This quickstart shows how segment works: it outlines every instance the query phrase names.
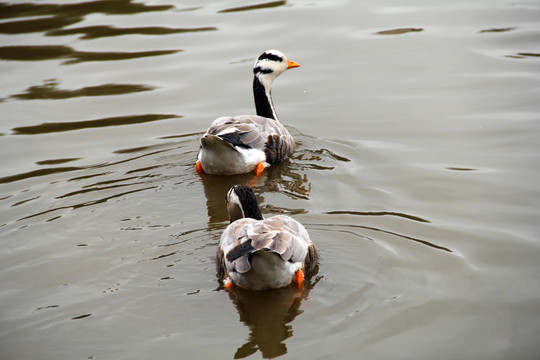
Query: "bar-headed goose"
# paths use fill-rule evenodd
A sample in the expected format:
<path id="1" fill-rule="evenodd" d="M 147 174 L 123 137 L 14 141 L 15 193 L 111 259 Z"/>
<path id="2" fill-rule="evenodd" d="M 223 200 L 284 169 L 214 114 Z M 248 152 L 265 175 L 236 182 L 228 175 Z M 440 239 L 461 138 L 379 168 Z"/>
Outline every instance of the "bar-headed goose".
<path id="1" fill-rule="evenodd" d="M 200 148 L 196 165 L 197 172 L 202 173 L 228 175 L 245 173 L 253 171 L 258 175 L 262 173 L 265 167 L 281 161 L 294 151 L 295 145 L 294 140 L 285 127 L 280 123 L 273 105 L 271 94 L 271 87 L 274 79 L 288 69 L 300 66 L 298 63 L 288 60 L 284 54 L 277 50 L 268 50 L 260 55 L 254 66 L 253 91 L 257 115 L 224 116 L 215 120 L 200 141 Z"/>
<path id="2" fill-rule="evenodd" d="M 287 215 L 277 215 L 264 220 L 252 189 L 245 185 L 234 185 L 227 194 L 227 207 L 231 223 L 222 234 L 216 260 L 218 277 L 222 280 L 226 288 L 230 289 L 235 286 L 255 290 L 260 290 L 284 287 L 294 282 L 301 287 L 305 275 L 309 274 L 314 268 L 318 259 L 317 249 L 310 239 L 307 231 L 302 224 Z"/>

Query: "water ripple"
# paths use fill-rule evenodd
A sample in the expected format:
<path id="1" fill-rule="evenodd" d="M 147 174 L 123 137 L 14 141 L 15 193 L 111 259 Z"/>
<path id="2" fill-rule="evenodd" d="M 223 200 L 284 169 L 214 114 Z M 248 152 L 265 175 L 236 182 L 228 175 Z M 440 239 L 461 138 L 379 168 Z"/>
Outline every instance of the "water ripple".
<path id="1" fill-rule="evenodd" d="M 511 31 L 515 29 L 515 27 L 508 27 L 506 28 L 493 28 L 481 30 L 480 33 L 493 33 L 506 32 Z"/>
<path id="2" fill-rule="evenodd" d="M 393 29 L 380 31 L 376 32 L 376 34 L 381 35 L 398 35 L 413 32 L 420 32 L 424 30 L 425 29 L 419 28 L 396 28 L 398 29 Z"/>
<path id="3" fill-rule="evenodd" d="M 431 223 L 428 220 L 415 216 L 403 213 L 395 212 L 382 211 L 378 212 L 371 212 L 351 211 L 329 211 L 325 213 L 330 215 L 337 214 L 359 215 L 360 216 L 393 216 L 406 218 L 410 220 L 419 221 L 417 222 Z"/>
<path id="4" fill-rule="evenodd" d="M 97 199 L 75 204 L 57 207 L 29 215 L 21 218 L 16 221 L 26 220 L 32 218 L 51 213 L 59 210 L 74 209 L 74 210 L 80 208 L 94 205 L 107 202 L 112 199 L 120 197 L 138 192 L 144 191 L 156 188 L 158 186 L 149 186 L 124 192 Z"/>
<path id="5" fill-rule="evenodd" d="M 49 16 L 41 18 L 11 21 L 0 23 L 0 34 L 18 34 L 40 32 L 56 29 L 71 25 L 79 22 L 84 19 L 81 17 L 62 17 L 56 16 L 52 17 Z"/>
<path id="6" fill-rule="evenodd" d="M 37 165 L 52 165 L 61 164 L 74 161 L 80 160 L 82 158 L 61 158 L 59 159 L 51 159 L 47 160 L 39 161 L 36 162 Z"/>
<path id="7" fill-rule="evenodd" d="M 176 118 L 181 118 L 182 116 L 174 114 L 147 114 L 145 115 L 133 115 L 116 117 L 112 117 L 93 120 L 89 120 L 70 122 L 44 123 L 39 125 L 31 126 L 18 127 L 11 129 L 15 134 L 30 135 L 59 132 L 78 130 L 90 128 L 98 128 L 112 126 L 130 125 L 162 120 Z"/>
<path id="8" fill-rule="evenodd" d="M 315 224 L 306 224 L 304 225 L 327 227 L 325 228 L 334 227 L 347 227 L 351 228 L 368 230 L 386 234 L 398 237 L 404 239 L 416 242 L 433 248 L 451 253 L 454 253 L 451 249 L 434 243 L 429 241 L 401 234 L 391 231 L 369 226 L 350 224 L 330 224 L 319 223 Z M 356 236 L 372 241 L 373 239 L 361 234 L 352 233 Z M 351 233 L 350 231 L 346 231 L 340 230 L 343 232 Z"/>
<path id="9" fill-rule="evenodd" d="M 54 168 L 40 169 L 31 171 L 3 177 L 0 178 L 0 184 L 2 184 L 28 179 L 33 177 L 37 177 L 44 176 L 57 173 L 75 171 L 85 169 L 82 167 L 52 167 Z"/>
<path id="10" fill-rule="evenodd" d="M 141 182 L 133 182 L 135 183 L 130 183 L 120 184 L 108 186 L 94 186 L 71 192 L 61 195 L 56 197 L 56 199 L 60 199 L 69 197 L 77 195 L 85 194 L 90 192 L 101 191 L 109 190 L 128 186 L 144 184 Z M 136 177 L 134 177 L 130 178 L 119 179 L 116 181 L 122 181 L 131 180 L 135 178 Z"/>
<path id="11" fill-rule="evenodd" d="M 229 8 L 222 10 L 218 11 L 218 13 L 223 13 L 236 12 L 247 11 L 263 9 L 277 7 L 286 5 L 286 1 L 271 1 L 273 2 L 268 2 L 259 4 Z"/>
<path id="12" fill-rule="evenodd" d="M 63 4 L 48 4 L 26 3 L 14 3 L 12 4 L 0 3 L 0 18 L 12 18 L 32 16 L 44 16 L 48 15 L 63 16 L 75 16 L 82 17 L 94 13 L 99 13 L 113 15 L 122 15 L 133 14 L 152 11 L 166 11 L 174 8 L 174 5 L 147 5 L 129 0 L 125 1 L 111 0 L 101 0 L 97 1 L 85 1 L 77 3 Z"/>
<path id="13" fill-rule="evenodd" d="M 216 27 L 177 28 L 172 28 L 156 26 L 125 28 L 117 28 L 112 26 L 103 25 L 99 26 L 92 26 L 58 30 L 48 32 L 46 35 L 51 36 L 61 36 L 77 34 L 84 34 L 79 39 L 87 40 L 105 37 L 110 37 L 128 35 L 163 35 L 183 33 L 217 31 Z"/>
<path id="14" fill-rule="evenodd" d="M 45 60 L 68 59 L 62 63 L 65 65 L 96 61 L 113 61 L 133 59 L 146 57 L 168 55 L 184 51 L 179 49 L 167 50 L 133 51 L 135 52 L 96 52 L 78 51 L 69 46 L 57 45 L 20 45 L 18 46 L 6 46 L 0 47 L 0 59 L 4 60 L 19 61 L 38 61 Z"/>
<path id="15" fill-rule="evenodd" d="M 44 85 L 36 85 L 28 87 L 24 93 L 11 95 L 8 97 L 23 100 L 33 100 L 37 99 L 48 100 L 58 100 L 72 98 L 76 97 L 95 96 L 122 95 L 132 93 L 155 90 L 155 87 L 141 84 L 118 84 L 112 83 L 94 86 L 89 86 L 71 90 L 58 88 L 59 83 L 55 79 L 45 80 Z"/>

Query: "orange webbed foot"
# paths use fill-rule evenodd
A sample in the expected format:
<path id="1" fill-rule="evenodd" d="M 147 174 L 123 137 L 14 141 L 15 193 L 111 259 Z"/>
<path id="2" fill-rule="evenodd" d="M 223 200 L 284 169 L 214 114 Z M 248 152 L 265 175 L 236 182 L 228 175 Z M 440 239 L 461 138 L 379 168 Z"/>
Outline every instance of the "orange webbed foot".
<path id="1" fill-rule="evenodd" d="M 226 290 L 232 290 L 234 288 L 234 284 L 233 283 L 230 279 L 231 278 L 226 277 L 224 280 L 224 286 Z"/>
<path id="2" fill-rule="evenodd" d="M 297 271 L 294 276 L 293 280 L 296 284 L 299 289 L 301 289 L 303 285 L 304 278 L 304 274 L 303 274 L 302 270 L 297 270 Z"/>
<path id="3" fill-rule="evenodd" d="M 196 169 L 197 173 L 202 174 L 204 173 L 204 171 L 201 164 L 200 165 L 200 161 L 197 161 L 196 164 Z"/>
<path id="4" fill-rule="evenodd" d="M 255 175 L 258 176 L 262 176 L 262 175 L 264 171 L 264 167 L 263 163 L 259 162 L 256 166 L 255 171 Z"/>

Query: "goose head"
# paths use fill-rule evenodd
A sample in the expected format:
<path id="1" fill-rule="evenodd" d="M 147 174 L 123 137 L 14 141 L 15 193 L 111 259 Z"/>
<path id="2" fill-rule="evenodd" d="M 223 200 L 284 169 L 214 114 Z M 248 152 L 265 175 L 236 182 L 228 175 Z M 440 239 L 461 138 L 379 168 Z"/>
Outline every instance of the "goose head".
<path id="1" fill-rule="evenodd" d="M 265 86 L 268 90 L 274 79 L 288 69 L 301 66 L 297 63 L 290 60 L 279 50 L 268 50 L 261 54 L 255 63 L 253 70 L 254 74 Z"/>
<path id="2" fill-rule="evenodd" d="M 226 198 L 227 209 L 229 214 L 230 223 L 242 218 L 252 218 L 258 220 L 263 220 L 263 217 L 253 190 L 249 186 L 243 185 L 234 185 L 228 192 Z"/>
<path id="3" fill-rule="evenodd" d="M 253 90 L 254 92 L 257 115 L 278 120 L 273 104 L 271 96 L 271 89 L 274 79 L 288 69 L 301 66 L 297 63 L 290 60 L 279 50 L 268 50 L 261 54 L 255 63 L 253 70 L 254 74 Z"/>

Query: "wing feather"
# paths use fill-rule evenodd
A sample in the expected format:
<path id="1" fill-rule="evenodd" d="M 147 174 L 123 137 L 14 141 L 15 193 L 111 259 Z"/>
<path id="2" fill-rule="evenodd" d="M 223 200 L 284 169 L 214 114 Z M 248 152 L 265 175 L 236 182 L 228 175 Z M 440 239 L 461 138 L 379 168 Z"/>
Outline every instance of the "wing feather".
<path id="1" fill-rule="evenodd" d="M 294 141 L 287 130 L 282 124 L 275 120 L 255 115 L 241 115 L 233 117 L 221 117 L 215 120 L 207 131 L 206 135 L 214 135 L 220 137 L 226 141 L 233 141 L 233 145 L 257 149 L 265 151 L 270 164 L 283 160 L 286 156 L 294 151 Z"/>
<path id="2" fill-rule="evenodd" d="M 292 235 L 289 233 L 284 231 L 280 231 L 282 232 L 277 233 L 273 240 L 272 245 L 271 243 L 270 248 L 278 253 L 283 257 L 284 254 L 290 246 L 291 242 L 293 239 Z"/>
<path id="3" fill-rule="evenodd" d="M 266 250 L 278 253 L 286 261 L 303 263 L 306 273 L 309 273 L 316 263 L 318 258 L 317 250 L 311 241 L 305 227 L 297 221 L 285 215 L 279 215 L 261 221 L 249 218 L 240 219 L 229 225 L 222 235 L 221 240 L 221 247 L 227 271 L 247 272 L 251 269 L 250 258 L 251 254 L 257 251 Z"/>
<path id="4" fill-rule="evenodd" d="M 252 239 L 254 250 L 271 249 L 272 249 L 272 245 L 275 240 L 274 239 L 278 234 L 278 233 L 274 231 L 269 231 L 271 232 L 260 233 L 256 235 L 252 236 L 253 240 Z"/>

